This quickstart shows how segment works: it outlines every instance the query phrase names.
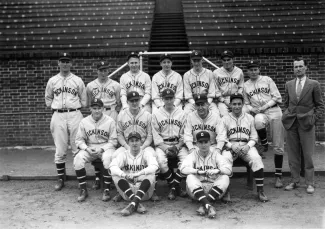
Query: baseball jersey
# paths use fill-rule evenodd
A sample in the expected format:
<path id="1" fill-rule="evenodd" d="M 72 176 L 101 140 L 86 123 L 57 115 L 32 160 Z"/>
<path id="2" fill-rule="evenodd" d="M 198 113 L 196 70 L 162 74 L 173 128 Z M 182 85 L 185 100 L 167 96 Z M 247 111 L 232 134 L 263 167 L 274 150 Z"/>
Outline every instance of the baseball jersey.
<path id="1" fill-rule="evenodd" d="M 215 144 L 216 142 L 216 133 L 217 135 L 216 128 L 217 125 L 220 121 L 220 116 L 217 115 L 211 112 L 209 112 L 207 118 L 203 119 L 198 115 L 197 111 L 194 111 L 187 116 L 187 119 L 185 124 L 184 133 L 184 141 L 189 150 L 190 149 L 193 148 L 193 143 L 196 143 L 196 134 L 201 131 L 205 131 L 209 132 L 211 144 Z"/>
<path id="2" fill-rule="evenodd" d="M 195 73 L 193 69 L 192 69 L 188 71 L 184 74 L 183 82 L 184 86 L 184 96 L 186 100 L 193 99 L 193 94 L 202 94 L 206 93 L 208 98 L 214 98 L 217 93 L 218 89 L 215 87 L 215 83 L 212 71 L 208 69 L 204 68 L 203 68 L 201 72 L 198 74 Z"/>
<path id="3" fill-rule="evenodd" d="M 79 125 L 79 126 L 75 141 L 78 148 L 84 150 L 89 146 L 93 146 L 100 145 L 103 150 L 105 151 L 110 148 L 115 148 L 117 145 L 117 140 L 116 125 L 114 120 L 110 117 L 104 114 L 97 122 L 93 119 L 92 115 L 86 116 L 88 117 L 83 118 Z"/>
<path id="4" fill-rule="evenodd" d="M 258 135 L 255 126 L 254 121 L 254 117 L 247 113 L 243 112 L 238 118 L 231 113 L 227 116 L 223 116 L 220 122 L 217 127 L 217 148 L 221 150 L 223 149 L 223 146 L 232 140 L 238 140 L 247 141 L 249 146 L 252 147 L 255 145 L 258 140 Z M 230 146 L 230 144 L 227 145 Z"/>
<path id="5" fill-rule="evenodd" d="M 247 80 L 244 84 L 243 97 L 244 95 L 245 103 L 250 111 L 253 108 L 258 108 L 263 106 L 269 102 L 271 100 L 272 100 L 276 103 L 280 103 L 282 102 L 282 98 L 280 93 L 276 85 L 272 79 L 270 77 L 266 76 L 259 76 L 259 78 L 255 81 Z"/>
<path id="6" fill-rule="evenodd" d="M 171 71 L 168 75 L 165 74 L 163 70 L 161 70 L 153 76 L 152 81 L 152 100 L 160 99 L 160 104 L 156 104 L 161 106 L 164 104 L 161 100 L 161 93 L 164 89 L 168 88 L 172 89 L 175 93 L 175 98 L 178 99 L 182 100 L 183 98 L 183 83 L 182 78 L 180 74 L 172 70 Z"/>
<path id="7" fill-rule="evenodd" d="M 71 73 L 67 77 L 63 77 L 60 73 L 50 78 L 47 84 L 45 92 L 45 98 L 46 106 L 55 109 L 75 109 L 83 107 L 87 105 L 86 91 L 85 86 L 81 78 Z"/>
<path id="8" fill-rule="evenodd" d="M 86 91 L 87 92 L 88 106 L 90 106 L 91 101 L 95 98 L 101 99 L 104 103 L 104 107 L 109 107 L 113 105 L 117 105 L 121 103 L 120 98 L 120 94 L 121 88 L 119 83 L 113 80 L 108 78 L 107 82 L 102 83 L 97 79 L 94 80 L 87 84 Z"/>
<path id="9" fill-rule="evenodd" d="M 244 82 L 244 76 L 243 71 L 239 68 L 235 66 L 231 72 L 227 71 L 224 67 L 217 69 L 213 71 L 215 81 L 220 93 L 215 97 L 220 97 L 220 98 L 228 96 L 237 92 L 241 94 L 242 94 Z"/>
<path id="10" fill-rule="evenodd" d="M 126 150 L 117 155 L 117 157 L 113 159 L 109 167 L 110 171 L 113 176 L 125 177 L 125 175 L 129 174 L 133 174 L 138 172 L 142 170 L 144 170 L 145 175 L 151 174 L 155 174 L 155 173 L 159 168 L 158 164 L 154 156 L 149 152 L 142 150 L 137 156 L 133 156 L 130 152 L 129 150 Z"/>
<path id="11" fill-rule="evenodd" d="M 117 121 L 117 135 L 119 143 L 123 146 L 126 144 L 126 140 L 128 135 L 133 132 L 138 132 L 141 136 L 141 140 L 142 144 L 146 141 L 149 146 L 152 141 L 151 115 L 148 111 L 140 110 L 138 114 L 135 116 L 128 110 L 130 109 L 123 109 L 118 116 Z"/>
<path id="12" fill-rule="evenodd" d="M 152 132 L 155 146 L 157 146 L 163 143 L 164 143 L 164 139 L 173 138 L 179 138 L 179 141 L 183 141 L 183 134 L 185 123 L 185 115 L 184 111 L 180 108 L 175 108 L 175 110 L 171 113 L 167 112 L 165 108 L 164 107 L 160 107 L 152 116 Z"/>
<path id="13" fill-rule="evenodd" d="M 128 92 L 133 91 L 137 91 L 141 97 L 147 94 L 151 96 L 151 81 L 150 76 L 146 73 L 142 71 L 139 71 L 136 75 L 132 75 L 131 71 L 128 72 L 123 74 L 120 79 L 121 91 L 121 95 L 126 96 Z"/>
<path id="14" fill-rule="evenodd" d="M 180 170 L 181 174 L 182 173 L 186 170 L 188 172 L 183 174 L 187 174 L 195 172 L 194 170 L 206 171 L 209 170 L 214 169 L 218 169 L 220 170 L 220 174 L 225 175 L 231 175 L 232 171 L 231 165 L 225 160 L 225 158 L 214 149 L 210 149 L 210 151 L 206 157 L 200 156 L 202 155 L 198 152 L 200 151 L 195 151 L 188 155 L 182 163 Z M 214 182 L 216 177 L 209 177 L 205 175 L 196 175 L 198 176 L 202 176 L 203 180 L 210 182 Z"/>

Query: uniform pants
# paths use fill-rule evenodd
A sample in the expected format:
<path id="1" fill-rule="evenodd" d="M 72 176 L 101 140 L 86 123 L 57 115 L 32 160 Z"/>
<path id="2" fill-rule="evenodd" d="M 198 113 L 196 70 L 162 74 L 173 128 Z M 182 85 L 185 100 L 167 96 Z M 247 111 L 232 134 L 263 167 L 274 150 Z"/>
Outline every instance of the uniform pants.
<path id="1" fill-rule="evenodd" d="M 75 170 L 79 170 L 85 168 L 85 164 L 88 163 L 89 163 L 99 158 L 101 159 L 104 165 L 104 166 L 111 163 L 112 158 L 112 154 L 116 150 L 112 148 L 107 150 L 100 155 L 95 154 L 91 154 L 84 150 L 80 150 L 74 158 L 74 168 Z"/>
<path id="2" fill-rule="evenodd" d="M 161 173 L 165 173 L 169 170 L 168 163 L 168 157 L 165 152 L 161 149 L 157 147 L 156 150 L 156 156 L 158 164 L 159 164 L 160 170 Z M 186 147 L 182 147 L 176 157 L 178 158 L 180 162 L 178 167 L 180 167 L 181 164 L 187 156 L 188 155 L 188 151 Z"/>

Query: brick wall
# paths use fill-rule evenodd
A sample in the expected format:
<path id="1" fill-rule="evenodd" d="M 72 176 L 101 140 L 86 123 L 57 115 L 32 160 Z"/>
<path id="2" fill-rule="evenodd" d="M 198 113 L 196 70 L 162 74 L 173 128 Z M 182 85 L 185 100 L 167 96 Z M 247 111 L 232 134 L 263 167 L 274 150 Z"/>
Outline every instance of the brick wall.
<path id="1" fill-rule="evenodd" d="M 0 62 L 0 89 L 1 93 L 0 108 L 0 146 L 31 145 L 52 145 L 53 142 L 49 128 L 51 117 L 51 110 L 45 107 L 44 93 L 47 82 L 50 77 L 58 73 L 57 59 L 53 57 L 45 58 L 28 58 L 22 56 L 10 59 L 2 59 Z M 235 58 L 235 64 L 245 70 L 244 64 L 249 60 L 258 58 L 261 62 L 261 74 L 270 76 L 276 83 L 283 96 L 285 82 L 293 78 L 292 64 L 293 55 L 289 54 L 276 54 L 257 55 L 242 54 Z M 107 59 L 111 64 L 111 68 L 115 69 L 124 64 L 126 55 L 97 56 L 92 56 L 76 57 L 71 71 L 82 78 L 86 84 L 96 78 L 96 71 L 95 62 L 101 59 Z M 307 54 L 303 56 L 309 61 L 309 69 L 308 74 L 310 78 L 315 79 L 321 82 L 324 101 L 325 99 L 325 54 Z M 316 134 L 316 140 L 325 141 L 325 118 L 317 123 Z M 221 67 L 221 61 L 213 54 L 206 53 L 206 57 Z M 123 72 L 127 71 L 127 67 L 117 74 L 118 79 Z M 81 110 L 85 115 L 88 114 L 88 109 Z"/>

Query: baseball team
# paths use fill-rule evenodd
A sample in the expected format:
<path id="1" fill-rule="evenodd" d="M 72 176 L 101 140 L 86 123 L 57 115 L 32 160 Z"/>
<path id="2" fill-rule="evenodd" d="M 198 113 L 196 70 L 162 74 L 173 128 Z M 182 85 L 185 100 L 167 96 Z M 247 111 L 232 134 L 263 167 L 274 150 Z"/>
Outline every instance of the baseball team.
<path id="1" fill-rule="evenodd" d="M 65 187 L 66 159 L 69 143 L 74 157 L 73 164 L 79 184 L 80 193 L 78 197 L 79 202 L 85 201 L 88 196 L 85 164 L 100 159 L 105 169 L 103 175 L 104 183 L 102 201 L 120 201 L 124 199 L 130 203 L 120 212 L 125 217 L 135 212 L 143 213 L 147 211 L 141 202 L 147 200 L 159 201 L 161 197 L 156 194 L 156 185 L 158 176 L 166 180 L 170 189 L 167 198 L 173 201 L 178 196 L 184 197 L 189 196 L 200 203 L 200 207 L 196 210 L 199 215 L 215 218 L 217 213 L 212 204 L 217 200 L 229 201 L 233 162 L 238 158 L 247 162 L 253 173 L 256 184 L 258 201 L 265 202 L 269 201 L 263 189 L 264 172 L 263 153 L 268 151 L 268 133 L 270 133 L 274 150 L 275 187 L 289 191 L 299 187 L 301 169 L 305 171 L 306 190 L 309 195 L 315 192 L 313 157 L 315 143 L 315 124 L 324 114 L 324 105 L 319 82 L 306 76 L 307 66 L 306 60 L 299 58 L 293 61 L 293 70 L 296 77 L 285 84 L 284 113 L 280 108 L 282 97 L 275 83 L 270 77 L 261 75 L 259 62 L 255 60 L 247 62 L 247 73 L 250 79 L 244 83 L 244 72 L 234 64 L 234 54 L 228 50 L 221 53 L 222 67 L 213 71 L 202 67 L 203 57 L 199 50 L 194 50 L 191 54 L 192 69 L 186 72 L 183 77 L 172 69 L 173 57 L 167 53 L 160 56 L 161 70 L 152 77 L 140 70 L 140 59 L 137 53 L 132 53 L 126 58 L 130 70 L 122 75 L 119 83 L 108 77 L 110 66 L 105 60 L 97 62 L 97 78 L 85 86 L 81 78 L 70 72 L 74 60 L 69 53 L 61 53 L 58 62 L 60 72 L 48 80 L 45 93 L 45 103 L 53 112 L 50 127 L 56 148 L 54 161 L 56 165 L 58 177 L 54 190 L 58 191 Z M 292 177 L 291 182 L 285 186 L 282 181 L 282 170 L 285 133 L 289 165 Z M 96 179 L 92 188 L 100 189 L 100 171 L 95 169 Z M 91 114 L 84 118 L 80 110 L 84 107 L 89 107 Z M 117 195 L 111 198 L 110 190 L 114 184 L 117 190 Z M 172 160 L 177 162 L 177 169 L 169 165 Z M 180 184 L 184 178 L 186 190 L 182 189 Z M 301 168 L 301 160 L 304 160 L 304 168 Z M 255 147 L 259 143 L 260 153 Z"/>

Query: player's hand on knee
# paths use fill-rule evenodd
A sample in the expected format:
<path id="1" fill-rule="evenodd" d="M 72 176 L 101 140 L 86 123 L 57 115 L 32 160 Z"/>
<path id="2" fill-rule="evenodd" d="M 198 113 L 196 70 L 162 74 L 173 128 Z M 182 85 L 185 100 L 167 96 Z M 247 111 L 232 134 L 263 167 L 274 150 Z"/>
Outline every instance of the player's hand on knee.
<path id="1" fill-rule="evenodd" d="M 252 108 L 251 112 L 255 113 L 256 114 L 260 113 L 260 109 L 258 108 Z"/>
<path id="2" fill-rule="evenodd" d="M 248 145 L 244 145 L 244 147 L 243 145 L 241 150 L 242 154 L 246 155 L 248 152 L 250 148 Z"/>
<path id="3" fill-rule="evenodd" d="M 210 177 L 214 175 L 216 175 L 220 173 L 220 170 L 218 169 L 211 169 L 206 171 L 206 175 Z"/>
<path id="4" fill-rule="evenodd" d="M 231 148 L 233 151 L 234 152 L 237 154 L 239 154 L 239 153 L 241 149 L 241 148 L 238 143 L 233 143 L 235 144 L 232 144 Z"/>

